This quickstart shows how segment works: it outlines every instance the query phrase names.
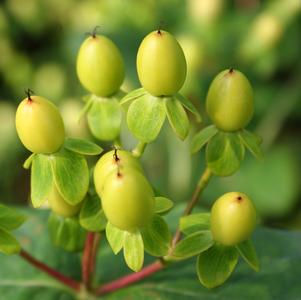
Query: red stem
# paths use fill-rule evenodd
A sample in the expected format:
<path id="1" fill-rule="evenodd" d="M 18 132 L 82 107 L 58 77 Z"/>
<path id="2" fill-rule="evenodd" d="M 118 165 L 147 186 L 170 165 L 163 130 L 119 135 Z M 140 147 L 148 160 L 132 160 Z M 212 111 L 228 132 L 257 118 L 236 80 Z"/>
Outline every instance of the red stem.
<path id="1" fill-rule="evenodd" d="M 25 260 L 29 263 L 34 266 L 38 269 L 46 273 L 60 282 L 73 289 L 77 291 L 80 291 L 81 284 L 73 279 L 66 276 L 57 271 L 38 260 L 25 251 L 26 250 L 21 249 L 19 255 Z"/>
<path id="2" fill-rule="evenodd" d="M 105 284 L 97 290 L 96 291 L 96 295 L 103 295 L 114 291 L 123 288 L 143 279 L 160 270 L 164 267 L 160 260 L 155 262 L 142 269 L 141 271 L 127 275 L 109 283 Z"/>

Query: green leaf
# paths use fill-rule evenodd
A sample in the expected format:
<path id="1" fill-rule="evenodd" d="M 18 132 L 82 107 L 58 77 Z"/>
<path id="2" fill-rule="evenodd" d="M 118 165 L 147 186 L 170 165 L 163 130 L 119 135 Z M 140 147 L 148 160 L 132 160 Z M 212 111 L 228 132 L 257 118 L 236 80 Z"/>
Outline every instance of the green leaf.
<path id="1" fill-rule="evenodd" d="M 48 228 L 50 237 L 53 244 L 66 250 L 70 252 L 76 252 L 81 251 L 84 247 L 85 240 L 86 236 L 86 232 L 80 225 L 76 217 L 70 218 L 65 218 L 56 214 L 51 213 L 48 220 Z"/>
<path id="2" fill-rule="evenodd" d="M 105 141 L 110 141 L 115 139 L 119 136 L 120 132 L 120 128 L 122 119 L 122 112 L 119 102 L 114 98 L 101 98 L 93 95 L 93 102 L 92 106 L 88 112 L 87 116 L 90 129 L 92 133 L 97 139 Z"/>
<path id="3" fill-rule="evenodd" d="M 243 131 L 239 132 L 239 137 L 240 137 L 242 142 L 248 150 L 252 153 L 254 157 L 260 160 L 264 159 L 263 158 L 263 154 L 262 151 L 260 147 L 261 141 L 259 137 L 255 134 L 251 132 L 246 130 L 241 130 Z"/>
<path id="4" fill-rule="evenodd" d="M 175 95 L 175 98 L 181 102 L 185 108 L 195 115 L 196 118 L 198 122 L 201 122 L 202 120 L 201 116 L 193 104 L 186 98 L 182 95 L 178 93 L 178 94 Z"/>
<path id="5" fill-rule="evenodd" d="M 121 105 L 127 102 L 141 97 L 146 94 L 147 94 L 147 93 L 144 88 L 140 88 L 135 90 L 134 90 L 129 93 L 124 97 L 120 100 L 120 103 Z"/>
<path id="6" fill-rule="evenodd" d="M 163 218 L 158 215 L 154 215 L 153 219 L 149 225 L 141 230 L 141 232 L 145 249 L 146 252 L 153 256 L 165 256 L 168 252 L 170 244 L 171 239 L 171 235 L 167 225 Z"/>
<path id="7" fill-rule="evenodd" d="M 229 278 L 233 271 L 237 263 L 238 259 L 238 253 L 235 247 L 227 247 L 215 244 L 215 245 L 199 255 L 197 262 L 197 273 L 200 281 L 205 287 L 209 288 L 213 288 L 218 286 L 222 284 Z"/>
<path id="8" fill-rule="evenodd" d="M 162 214 L 166 213 L 171 210 L 174 204 L 173 203 L 170 199 L 163 197 L 159 196 L 161 197 L 155 197 L 155 213 Z"/>
<path id="9" fill-rule="evenodd" d="M 83 204 L 83 205 L 80 212 L 79 219 L 80 225 L 88 231 L 94 232 L 98 232 L 103 230 L 106 228 L 107 220 L 105 216 L 101 206 L 101 202 L 98 196 L 95 195 L 91 197 L 87 197 Z"/>
<path id="10" fill-rule="evenodd" d="M 210 229 L 210 213 L 197 213 L 182 217 L 180 219 L 180 229 L 184 234 L 188 235 L 199 231 L 208 230 Z"/>
<path id="11" fill-rule="evenodd" d="M 52 188 L 53 180 L 51 165 L 51 160 L 50 156 L 41 154 L 36 154 L 33 158 L 32 162 L 31 175 L 31 199 L 33 207 L 37 208 L 41 206 L 46 200 L 49 193 Z"/>
<path id="12" fill-rule="evenodd" d="M 211 138 L 217 134 L 218 130 L 214 125 L 209 125 L 211 126 L 206 127 L 196 134 L 193 138 L 191 145 L 191 153 L 195 153 L 199 151 Z"/>
<path id="13" fill-rule="evenodd" d="M 84 102 L 86 102 L 86 103 L 83 108 L 80 112 L 78 118 L 78 122 L 80 122 L 80 121 L 83 117 L 90 109 L 92 105 L 93 101 L 93 99 L 92 95 L 88 95 L 83 97 Z"/>
<path id="14" fill-rule="evenodd" d="M 129 268 L 134 271 L 137 272 L 142 268 L 144 260 L 144 246 L 142 237 L 139 231 L 137 230 L 138 231 L 129 232 L 125 232 L 123 249 L 124 257 L 126 263 Z"/>
<path id="15" fill-rule="evenodd" d="M 115 255 L 118 254 L 123 247 L 124 243 L 125 235 L 125 231 L 121 230 L 114 226 L 109 222 L 107 222 L 106 229 L 106 236 L 109 243 Z"/>
<path id="16" fill-rule="evenodd" d="M 25 161 L 23 164 L 23 168 L 28 169 L 31 167 L 32 161 L 35 155 L 35 153 L 32 153 Z"/>
<path id="17" fill-rule="evenodd" d="M 4 205 L 0 204 L 0 228 L 10 231 L 16 229 L 22 225 L 26 219 L 27 218 L 14 210 Z"/>
<path id="18" fill-rule="evenodd" d="M 241 243 L 235 246 L 241 256 L 249 266 L 253 269 L 258 272 L 260 268 L 259 264 L 259 260 L 255 249 L 251 240 L 247 240 L 247 241 Z"/>
<path id="19" fill-rule="evenodd" d="M 84 198 L 88 190 L 89 182 L 89 172 L 87 163 L 84 157 L 71 151 L 64 149 L 52 155 L 51 165 L 56 186 L 58 190 L 64 199 L 71 205 L 75 205 L 81 202 Z"/>
<path id="20" fill-rule="evenodd" d="M 190 128 L 189 120 L 187 116 L 186 112 L 182 105 L 180 101 L 179 102 L 176 98 L 170 97 L 165 97 L 164 100 L 166 113 L 170 124 L 173 130 L 180 139 L 183 140 L 186 138 L 189 132 L 189 126 Z"/>
<path id="21" fill-rule="evenodd" d="M 72 138 L 67 138 L 64 145 L 66 149 L 67 149 L 74 152 L 85 155 L 96 155 L 100 154 L 103 150 L 101 147 L 94 143 L 90 141 L 80 139 Z"/>
<path id="22" fill-rule="evenodd" d="M 236 133 L 227 133 L 219 132 L 211 139 L 209 141 L 206 148 L 206 161 L 208 166 L 215 175 L 220 176 L 229 176 L 236 172 L 239 168 L 242 161 L 244 157 L 244 147 L 240 139 Z"/>
<path id="23" fill-rule="evenodd" d="M 17 240 L 7 231 L 3 229 L 0 229 L 0 252 L 4 253 L 5 254 L 10 255 L 19 253 L 21 249 L 19 244 Z"/>
<path id="24" fill-rule="evenodd" d="M 181 260 L 189 258 L 194 256 L 206 250 L 211 247 L 214 243 L 212 236 L 210 231 L 199 231 L 201 232 L 196 232 L 186 237 L 178 242 L 172 254 L 167 257 L 168 260 Z"/>
<path id="25" fill-rule="evenodd" d="M 129 129 L 134 136 L 139 140 L 143 142 L 148 143 L 155 140 L 160 131 L 165 119 L 166 115 L 164 103 L 163 99 L 159 97 L 155 97 L 149 94 L 146 94 L 136 99 L 130 104 L 127 115 L 127 122 Z"/>

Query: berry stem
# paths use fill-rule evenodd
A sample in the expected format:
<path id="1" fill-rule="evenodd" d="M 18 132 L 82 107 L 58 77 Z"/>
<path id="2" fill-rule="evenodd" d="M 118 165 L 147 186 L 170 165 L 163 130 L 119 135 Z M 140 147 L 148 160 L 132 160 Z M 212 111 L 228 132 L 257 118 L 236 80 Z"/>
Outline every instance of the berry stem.
<path id="1" fill-rule="evenodd" d="M 147 143 L 143 142 L 140 141 L 132 151 L 133 156 L 138 157 L 136 158 L 140 158 L 142 156 L 147 145 Z"/>
<path id="2" fill-rule="evenodd" d="M 113 292 L 117 290 L 125 287 L 140 281 L 149 276 L 161 270 L 165 267 L 165 260 L 162 258 L 145 267 L 140 271 L 136 273 L 130 274 L 108 283 L 98 288 L 95 292 L 96 295 L 102 295 Z M 201 176 L 198 182 L 194 192 L 190 201 L 189 201 L 183 214 L 185 216 L 190 214 L 197 203 L 201 194 L 207 185 L 212 175 L 211 170 L 207 167 L 204 172 Z M 181 233 L 178 227 L 174 236 L 170 253 L 171 254 L 175 246 L 181 237 Z M 170 264 L 173 262 L 167 262 Z"/>
<path id="3" fill-rule="evenodd" d="M 64 275 L 40 261 L 35 258 L 25 251 L 22 248 L 19 254 L 20 256 L 21 257 L 30 264 L 43 272 L 47 273 L 49 275 L 58 281 L 76 291 L 77 292 L 79 292 L 81 288 L 81 283 L 74 280 Z"/>
<path id="4" fill-rule="evenodd" d="M 96 290 L 96 295 L 103 295 L 112 292 L 130 285 L 136 282 L 140 281 L 156 272 L 160 270 L 164 267 L 164 264 L 159 260 L 158 260 L 153 263 L 145 267 L 140 271 L 139 272 L 130 274 L 113 281 L 109 283 L 105 284 Z"/>

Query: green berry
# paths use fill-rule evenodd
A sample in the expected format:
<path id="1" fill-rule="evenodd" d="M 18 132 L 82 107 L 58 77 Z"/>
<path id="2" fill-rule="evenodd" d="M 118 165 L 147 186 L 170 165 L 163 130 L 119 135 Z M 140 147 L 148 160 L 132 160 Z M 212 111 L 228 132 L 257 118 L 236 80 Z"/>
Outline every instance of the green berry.
<path id="1" fill-rule="evenodd" d="M 139 48 L 137 56 L 137 70 L 140 81 L 143 87 L 151 94 L 155 96 L 169 96 L 178 92 L 184 83 L 187 69 L 185 57 L 182 48 L 174 37 L 168 32 L 161 30 L 157 30 L 147 35 L 143 40 Z"/>
<path id="2" fill-rule="evenodd" d="M 252 202 L 245 194 L 238 192 L 231 192 L 225 194 L 216 200 L 211 211 L 211 230 L 214 240 L 226 246 L 233 246 L 248 239 L 251 235 L 256 225 L 256 212 Z"/>
<path id="3" fill-rule="evenodd" d="M 64 144 L 65 133 L 63 121 L 61 116 L 57 108 L 54 104 L 42 97 L 38 96 L 28 96 L 28 98 L 24 99 L 19 105 L 17 109 L 15 122 L 18 135 L 21 141 L 26 148 L 32 152 L 37 153 L 53 153 L 59 150 L 59 148 Z"/>
<path id="4" fill-rule="evenodd" d="M 116 93 L 119 89 L 124 79 L 125 74 L 123 58 L 118 48 L 111 40 L 104 36 L 100 35 L 92 35 L 84 41 L 80 48 L 77 59 L 77 75 L 82 85 L 90 92 L 101 97 L 106 97 Z"/>
<path id="5" fill-rule="evenodd" d="M 238 70 L 231 69 L 229 70 L 225 70 L 221 72 L 216 76 L 211 84 L 207 95 L 206 104 L 207 113 L 217 128 L 223 131 L 230 132 L 242 129 L 248 124 L 252 117 L 254 112 L 253 95 L 253 90 L 247 78 Z"/>

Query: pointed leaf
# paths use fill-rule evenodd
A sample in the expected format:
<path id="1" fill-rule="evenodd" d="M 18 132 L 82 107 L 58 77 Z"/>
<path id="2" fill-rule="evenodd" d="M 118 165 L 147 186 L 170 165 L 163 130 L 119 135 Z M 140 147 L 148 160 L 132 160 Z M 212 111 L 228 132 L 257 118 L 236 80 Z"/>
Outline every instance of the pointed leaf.
<path id="1" fill-rule="evenodd" d="M 32 161 L 35 155 L 35 153 L 32 153 L 25 161 L 23 164 L 23 168 L 28 169 L 31 167 Z"/>
<path id="2" fill-rule="evenodd" d="M 52 188 L 53 180 L 51 165 L 51 160 L 50 156 L 41 154 L 36 154 L 33 158 L 32 162 L 31 175 L 31 197 L 32 205 L 36 208 L 41 206 L 46 200 L 49 193 Z"/>
<path id="3" fill-rule="evenodd" d="M 4 205 L 0 204 L 0 228 L 10 231 L 11 230 L 13 230 L 19 227 L 23 224 L 26 219 L 26 217 L 20 214 L 13 209 L 10 208 Z"/>
<path id="4" fill-rule="evenodd" d="M 78 118 L 78 122 L 80 122 L 80 121 L 83 117 L 89 110 L 91 107 L 93 102 L 93 98 L 92 95 L 86 95 L 88 96 L 84 96 L 83 99 L 86 103 L 83 108 L 80 112 Z"/>
<path id="5" fill-rule="evenodd" d="M 174 204 L 173 203 L 170 199 L 163 197 L 155 197 L 155 213 L 162 214 L 166 213 L 171 210 Z"/>
<path id="6" fill-rule="evenodd" d="M 138 98 L 146 94 L 147 94 L 147 93 L 144 88 L 141 88 L 134 90 L 129 93 L 120 100 L 120 103 L 121 105 L 127 102 Z"/>
<path id="7" fill-rule="evenodd" d="M 118 254 L 123 247 L 124 243 L 125 235 L 126 232 L 122 230 L 121 230 L 114 226 L 109 222 L 107 222 L 106 229 L 106 236 L 109 243 L 115 255 Z"/>
<path id="8" fill-rule="evenodd" d="M 70 252 L 77 252 L 83 250 L 85 242 L 86 236 L 86 232 L 80 225 L 77 218 L 65 218 L 54 213 L 51 213 L 48 220 L 48 229 L 51 240 L 53 244 L 66 250 Z"/>
<path id="9" fill-rule="evenodd" d="M 101 147 L 94 143 L 90 141 L 80 139 L 72 138 L 67 138 L 64 145 L 66 149 L 67 149 L 74 152 L 85 155 L 96 155 L 100 154 L 103 150 Z"/>
<path id="10" fill-rule="evenodd" d="M 165 119 L 166 115 L 164 103 L 163 99 L 159 97 L 155 97 L 149 94 L 146 94 L 136 99 L 130 104 L 127 115 L 127 122 L 129 129 L 134 136 L 139 140 L 143 142 L 148 143 L 155 140 L 160 131 Z"/>
<path id="11" fill-rule="evenodd" d="M 252 153 L 254 157 L 260 160 L 264 159 L 263 158 L 263 154 L 262 151 L 260 147 L 261 141 L 259 137 L 255 134 L 246 130 L 242 130 L 239 134 L 239 136 L 241 139 L 246 148 Z"/>
<path id="12" fill-rule="evenodd" d="M 79 219 L 80 225 L 87 230 L 93 232 L 98 232 L 103 230 L 106 228 L 107 220 L 105 216 L 101 206 L 101 202 L 98 196 L 94 195 L 95 196 L 89 197 L 85 200 L 80 212 Z"/>
<path id="13" fill-rule="evenodd" d="M 120 106 L 117 100 L 113 98 L 100 98 L 93 95 L 93 102 L 92 106 L 87 114 L 89 127 L 92 133 L 97 139 L 105 141 L 110 141 L 114 139 L 119 136 L 122 117 L 122 111 Z"/>
<path id="14" fill-rule="evenodd" d="M 149 225 L 141 230 L 141 232 L 145 249 L 146 252 L 153 256 L 165 256 L 168 252 L 170 244 L 171 239 L 171 235 L 167 225 L 163 218 L 158 215 L 154 215 L 153 219 Z"/>
<path id="15" fill-rule="evenodd" d="M 178 242 L 174 250 L 171 255 L 166 258 L 169 260 L 181 260 L 189 258 L 194 256 L 206 250 L 211 247 L 214 243 L 212 236 L 210 231 L 199 231 L 201 232 L 196 232 L 186 237 Z"/>
<path id="16" fill-rule="evenodd" d="M 199 231 L 208 230 L 210 229 L 210 213 L 195 213 L 197 214 L 193 214 L 180 218 L 180 229 L 184 234 L 188 235 Z"/>
<path id="17" fill-rule="evenodd" d="M 84 198 L 88 190 L 89 182 L 89 172 L 87 163 L 84 157 L 71 151 L 64 149 L 52 155 L 51 164 L 54 178 L 56 186 L 59 192 L 66 201 L 71 205 L 75 205 L 81 202 Z"/>
<path id="18" fill-rule="evenodd" d="M 16 254 L 20 252 L 21 248 L 18 242 L 10 233 L 3 229 L 0 229 L 0 252 L 1 252 L 8 255 Z"/>
<path id="19" fill-rule="evenodd" d="M 236 172 L 239 168 L 242 161 L 244 157 L 244 147 L 240 139 L 236 133 L 228 133 L 220 132 L 211 139 L 209 141 L 206 148 L 206 161 L 208 166 L 215 175 L 220 176 L 229 176 Z"/>
<path id="20" fill-rule="evenodd" d="M 236 244 L 236 249 L 237 249 L 239 253 L 248 265 L 254 270 L 258 272 L 260 268 L 259 264 L 259 260 L 255 249 L 251 240 L 247 240 L 247 241 L 241 243 L 237 245 Z"/>
<path id="21" fill-rule="evenodd" d="M 123 249 L 125 261 L 129 268 L 136 272 L 137 272 L 142 268 L 144 260 L 144 246 L 143 242 L 142 237 L 139 231 L 137 230 L 138 231 L 129 232 L 125 232 L 124 246 Z"/>
<path id="22" fill-rule="evenodd" d="M 209 288 L 213 288 L 218 286 L 222 284 L 229 278 L 233 271 L 237 263 L 238 259 L 238 253 L 235 247 L 227 247 L 220 245 L 215 245 L 200 254 L 197 261 L 197 273 L 200 281 L 205 287 Z"/>
<path id="23" fill-rule="evenodd" d="M 178 93 L 178 94 L 175 95 L 176 99 L 180 101 L 184 106 L 185 108 L 195 115 L 196 118 L 198 122 L 201 122 L 202 120 L 201 116 L 193 104 L 186 98 L 182 95 Z"/>
<path id="24" fill-rule="evenodd" d="M 216 127 L 213 125 L 209 125 L 211 126 L 206 127 L 196 134 L 193 138 L 191 145 L 191 153 L 195 153 L 199 151 L 212 137 L 216 135 L 218 131 Z"/>
<path id="25" fill-rule="evenodd" d="M 182 105 L 180 101 L 173 97 L 167 97 L 164 99 L 166 112 L 170 124 L 173 130 L 180 139 L 183 140 L 187 137 L 189 131 L 190 123 L 189 125 L 189 120 L 185 110 Z"/>

